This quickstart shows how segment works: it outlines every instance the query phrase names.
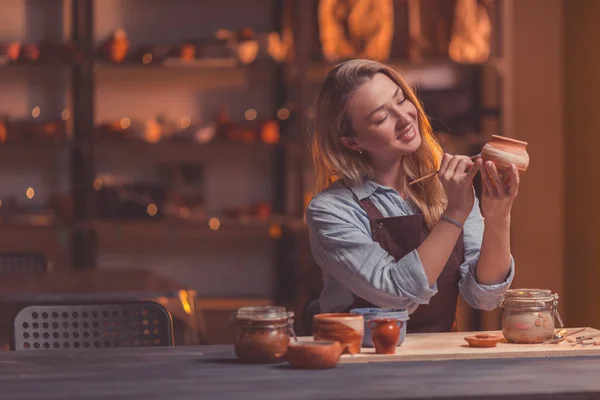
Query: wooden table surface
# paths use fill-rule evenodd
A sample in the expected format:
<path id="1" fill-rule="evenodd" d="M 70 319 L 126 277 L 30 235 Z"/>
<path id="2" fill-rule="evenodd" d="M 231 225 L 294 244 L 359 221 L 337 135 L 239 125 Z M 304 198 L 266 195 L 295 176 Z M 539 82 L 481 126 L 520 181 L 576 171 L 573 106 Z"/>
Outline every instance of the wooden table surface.
<path id="1" fill-rule="evenodd" d="M 521 398 L 600 399 L 600 357 L 577 357 L 565 359 L 478 360 L 341 364 L 332 370 L 316 371 L 293 370 L 286 363 L 271 365 L 245 365 L 237 362 L 230 346 L 197 346 L 193 347 L 147 348 L 122 348 L 95 350 L 26 351 L 0 353 L 0 399 L 46 400 L 71 399 L 122 399 L 135 400 L 164 399 L 301 399 L 376 399 L 475 398 L 480 399 Z"/>

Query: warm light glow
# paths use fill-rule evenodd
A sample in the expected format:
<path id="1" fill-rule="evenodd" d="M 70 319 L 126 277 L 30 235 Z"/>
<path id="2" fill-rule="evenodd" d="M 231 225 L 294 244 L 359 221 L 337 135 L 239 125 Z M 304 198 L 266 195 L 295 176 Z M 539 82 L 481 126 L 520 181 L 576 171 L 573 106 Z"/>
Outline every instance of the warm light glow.
<path id="1" fill-rule="evenodd" d="M 70 118 L 70 110 L 68 109 L 64 109 L 61 114 L 61 119 L 66 121 L 67 120 Z"/>
<path id="2" fill-rule="evenodd" d="M 29 187 L 26 191 L 26 195 L 28 199 L 32 199 L 34 197 L 35 193 L 34 189 L 31 187 Z"/>
<path id="3" fill-rule="evenodd" d="M 127 129 L 130 127 L 131 123 L 130 119 L 126 117 L 120 120 L 120 127 L 123 129 Z"/>
<path id="4" fill-rule="evenodd" d="M 215 218 L 211 218 L 208 222 L 209 228 L 214 231 L 218 230 L 220 227 L 220 223 L 219 219 Z"/>
<path id="5" fill-rule="evenodd" d="M 102 188 L 103 184 L 102 180 L 98 178 L 94 180 L 93 185 L 94 189 L 97 191 L 98 191 Z"/>
<path id="6" fill-rule="evenodd" d="M 290 115 L 290 111 L 286 108 L 282 108 L 277 111 L 277 116 L 280 120 L 284 120 L 288 119 Z"/>
<path id="7" fill-rule="evenodd" d="M 2 205 L 2 201 L 0 199 L 0 208 Z"/>
<path id="8" fill-rule="evenodd" d="M 157 206 L 155 204 L 151 203 L 147 206 L 147 212 L 150 216 L 154 216 L 157 214 L 158 210 Z"/>
<path id="9" fill-rule="evenodd" d="M 38 118 L 41 112 L 40 107 L 37 106 L 32 109 L 32 117 L 34 118 Z"/>
<path id="10" fill-rule="evenodd" d="M 145 53 L 142 58 L 143 65 L 144 64 L 148 64 L 152 62 L 153 58 L 152 54 L 150 53 Z"/>
<path id="11" fill-rule="evenodd" d="M 188 315 L 192 315 L 192 310 L 189 297 L 188 292 L 184 290 L 179 290 L 179 296 L 182 306 L 184 310 Z"/>
<path id="12" fill-rule="evenodd" d="M 256 110 L 252 109 L 247 109 L 245 112 L 245 118 L 250 121 L 255 120 L 257 116 L 257 114 Z"/>
<path id="13" fill-rule="evenodd" d="M 179 213 L 180 217 L 186 219 L 190 217 L 191 216 L 191 212 L 188 208 L 184 207 L 182 207 L 179 209 Z"/>
<path id="14" fill-rule="evenodd" d="M 278 239 L 280 238 L 282 234 L 282 230 L 279 224 L 271 224 L 269 228 L 269 233 L 270 237 L 274 239 Z"/>
<path id="15" fill-rule="evenodd" d="M 191 119 L 189 116 L 185 116 L 180 119 L 180 124 L 183 129 L 187 128 L 191 126 Z"/>

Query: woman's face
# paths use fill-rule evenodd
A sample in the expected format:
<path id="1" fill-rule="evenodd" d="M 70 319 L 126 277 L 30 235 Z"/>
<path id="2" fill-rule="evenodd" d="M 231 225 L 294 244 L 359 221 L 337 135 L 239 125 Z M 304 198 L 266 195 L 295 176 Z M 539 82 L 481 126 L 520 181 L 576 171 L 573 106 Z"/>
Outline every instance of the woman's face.
<path id="1" fill-rule="evenodd" d="M 387 76 L 379 72 L 369 81 L 356 90 L 350 98 L 347 105 L 347 110 L 355 135 L 351 137 L 342 137 L 342 143 L 347 147 L 356 151 L 361 150 L 373 158 L 387 159 L 415 152 L 421 144 L 421 138 L 419 130 L 418 113 L 414 104 L 404 96 L 403 90 Z"/>

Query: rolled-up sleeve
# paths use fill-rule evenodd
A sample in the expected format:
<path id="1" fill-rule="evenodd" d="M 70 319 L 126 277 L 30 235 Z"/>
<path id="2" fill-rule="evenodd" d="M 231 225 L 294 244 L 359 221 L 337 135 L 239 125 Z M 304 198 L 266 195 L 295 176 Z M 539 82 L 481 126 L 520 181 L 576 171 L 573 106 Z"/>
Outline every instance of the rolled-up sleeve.
<path id="1" fill-rule="evenodd" d="M 505 281 L 499 284 L 485 285 L 478 282 L 476 278 L 476 269 L 479 258 L 481 247 L 483 241 L 484 219 L 480 212 L 478 199 L 476 197 L 474 207 L 464 225 L 463 235 L 465 254 L 465 260 L 461 267 L 461 274 L 462 278 L 459 285 L 461 297 L 473 308 L 489 311 L 494 309 L 499 306 L 506 291 L 509 289 L 514 277 L 514 260 L 511 254 L 510 263 L 510 271 Z"/>
<path id="2" fill-rule="evenodd" d="M 314 201 L 309 204 L 306 215 L 312 253 L 315 260 L 326 273 L 332 276 L 356 295 L 381 307 L 403 308 L 412 313 L 420 304 L 428 304 L 431 297 L 437 293 L 437 285 L 429 286 L 421 261 L 416 250 L 411 252 L 396 262 L 391 255 L 372 239 L 369 229 L 356 218 L 355 213 L 363 211 L 353 208 L 346 210 L 342 207 L 338 207 L 334 210 L 331 205 Z"/>

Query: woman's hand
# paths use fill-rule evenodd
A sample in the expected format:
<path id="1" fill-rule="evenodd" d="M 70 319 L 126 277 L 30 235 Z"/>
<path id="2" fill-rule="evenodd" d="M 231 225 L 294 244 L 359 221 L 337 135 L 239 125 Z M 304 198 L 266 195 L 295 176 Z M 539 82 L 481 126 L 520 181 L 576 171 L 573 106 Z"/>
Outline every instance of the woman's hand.
<path id="1" fill-rule="evenodd" d="M 494 163 L 490 161 L 484 163 L 482 159 L 477 159 L 476 163 L 477 167 L 481 172 L 483 186 L 482 199 L 482 211 L 485 218 L 486 222 L 499 223 L 504 223 L 509 222 L 512 205 L 517 195 L 520 181 L 519 174 L 516 166 L 511 164 L 510 169 L 502 174 L 498 170 Z"/>
<path id="2" fill-rule="evenodd" d="M 441 182 L 447 195 L 448 203 L 445 214 L 461 223 L 465 222 L 473 207 L 475 200 L 472 183 L 474 177 L 478 171 L 473 162 L 470 158 L 465 156 L 444 154 L 438 175 Z"/>

